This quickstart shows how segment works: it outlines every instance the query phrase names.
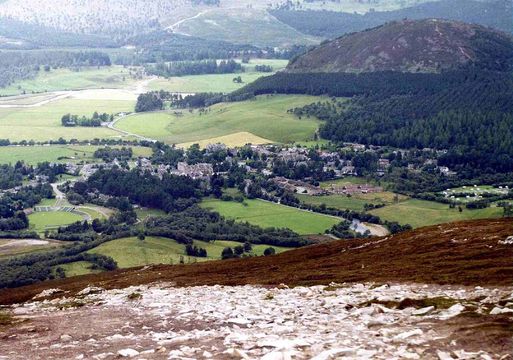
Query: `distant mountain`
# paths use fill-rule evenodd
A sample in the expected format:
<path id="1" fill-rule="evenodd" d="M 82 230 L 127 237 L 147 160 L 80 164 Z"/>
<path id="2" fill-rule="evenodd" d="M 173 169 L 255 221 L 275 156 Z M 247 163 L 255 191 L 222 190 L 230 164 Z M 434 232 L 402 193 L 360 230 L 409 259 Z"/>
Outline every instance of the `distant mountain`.
<path id="1" fill-rule="evenodd" d="M 334 38 L 345 34 L 359 31 L 378 26 L 390 21 L 406 19 L 413 19 L 440 18 L 461 21 L 491 27 L 506 32 L 513 32 L 513 0 L 445 0 L 443 1 L 434 1 L 394 11 L 376 11 L 363 14 L 344 12 L 301 10 L 297 11 L 284 9 L 270 11 L 276 18 L 299 31 L 309 35 L 327 38 Z"/>
<path id="2" fill-rule="evenodd" d="M 433 19 L 415 21 L 407 20 L 393 22 L 368 30 L 343 36 L 335 40 L 324 43 L 292 61 L 287 68 L 287 72 L 368 72 L 387 71 L 410 72 L 414 73 L 425 72 L 431 73 L 468 66 L 491 70 L 507 70 L 511 65 L 513 47 L 512 36 L 477 25 L 473 25 L 459 22 Z"/>

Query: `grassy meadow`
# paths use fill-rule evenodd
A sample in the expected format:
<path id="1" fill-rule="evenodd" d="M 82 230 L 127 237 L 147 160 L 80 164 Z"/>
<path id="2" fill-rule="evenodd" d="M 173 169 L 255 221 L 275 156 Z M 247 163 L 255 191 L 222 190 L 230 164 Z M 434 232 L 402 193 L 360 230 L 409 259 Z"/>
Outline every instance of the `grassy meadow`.
<path id="1" fill-rule="evenodd" d="M 402 224 L 410 224 L 415 228 L 432 225 L 457 221 L 487 218 L 497 218 L 502 216 L 503 210 L 494 206 L 485 209 L 471 210 L 464 208 L 461 214 L 458 209 L 450 209 L 448 205 L 429 201 L 414 199 L 405 201 L 378 209 L 369 212 L 378 216 L 383 220 L 396 221 Z"/>
<path id="2" fill-rule="evenodd" d="M 355 194 L 350 197 L 343 195 L 312 196 L 301 194 L 296 194 L 300 201 L 307 204 L 319 205 L 324 204 L 329 207 L 338 208 L 336 209 L 344 210 L 348 209 L 358 211 L 364 211 L 364 204 L 383 204 L 390 205 L 395 203 L 395 198 L 396 194 L 389 192 L 380 192 L 382 193 Z M 408 198 L 401 195 L 397 195 L 398 202 L 404 201 Z"/>
<path id="3" fill-rule="evenodd" d="M 57 145 L 51 146 L 35 146 L 15 147 L 11 146 L 7 147 L 0 147 L 0 164 L 10 163 L 13 164 L 19 161 L 24 161 L 26 164 L 33 165 L 46 161 L 51 162 L 92 162 L 99 159 L 93 159 L 93 154 L 100 147 L 96 146 L 85 146 Z M 133 149 L 134 157 L 146 157 L 151 156 L 152 150 L 148 148 L 136 146 L 131 148 Z"/>
<path id="4" fill-rule="evenodd" d="M 99 273 L 102 271 L 100 270 L 91 269 L 92 264 L 88 262 L 84 261 L 77 261 L 79 262 L 74 262 L 66 264 L 59 265 L 58 268 L 59 267 L 63 268 L 67 277 L 70 277 L 84 275 L 94 273 Z"/>
<path id="5" fill-rule="evenodd" d="M 182 257 L 186 263 L 201 261 L 216 260 L 221 259 L 221 252 L 226 247 L 234 247 L 242 243 L 230 241 L 219 241 L 209 242 L 195 241 L 195 245 L 207 249 L 208 258 L 200 258 L 187 256 L 185 252 L 185 246 L 171 239 L 159 237 L 146 237 L 144 241 L 132 237 L 115 240 L 103 244 L 89 251 L 89 253 L 100 254 L 112 257 L 118 264 L 119 268 L 126 268 L 154 264 L 175 264 L 179 263 Z M 260 256 L 269 245 L 253 245 L 252 254 Z M 288 250 L 288 248 L 273 246 L 278 253 Z"/>
<path id="6" fill-rule="evenodd" d="M 317 234 L 322 233 L 336 224 L 340 223 L 341 219 L 324 215 L 299 210 L 294 208 L 259 200 L 247 200 L 243 203 L 232 202 L 210 199 L 202 202 L 200 206 L 210 209 L 219 213 L 223 216 L 242 222 L 247 222 L 265 228 L 287 228 L 302 235 Z"/>
<path id="7" fill-rule="evenodd" d="M 8 87 L 0 89 L 0 96 L 17 95 L 25 93 L 40 93 L 53 91 L 70 90 L 100 88 L 123 88 L 134 84 L 134 80 L 132 80 L 129 74 L 129 70 L 121 66 L 112 66 L 108 67 L 89 67 L 91 68 L 84 67 L 77 71 L 73 71 L 69 69 L 61 69 L 51 70 L 50 72 L 40 71 L 38 75 L 33 79 L 18 81 Z"/>
<path id="8" fill-rule="evenodd" d="M 288 60 L 262 59 L 252 59 L 249 64 L 244 64 L 246 71 L 242 73 L 233 74 L 218 74 L 196 75 L 177 77 L 172 77 L 168 79 L 162 78 L 158 78 L 150 82 L 148 86 L 150 90 L 164 90 L 172 92 L 185 93 L 212 92 L 218 92 L 227 93 L 232 92 L 254 81 L 263 76 L 269 76 L 273 73 L 264 73 L 255 71 L 255 65 L 267 65 L 272 67 L 274 71 L 283 69 L 287 64 Z M 238 83 L 233 82 L 233 78 L 241 76 L 243 83 Z"/>
<path id="9" fill-rule="evenodd" d="M 318 101 L 319 97 L 275 95 L 277 96 L 261 96 L 249 101 L 217 104 L 209 108 L 207 113 L 183 111 L 178 116 L 174 111 L 139 114 L 127 117 L 119 121 L 116 125 L 119 129 L 172 144 L 181 144 L 208 140 L 215 143 L 219 137 L 241 133 L 245 134 L 249 133 L 270 142 L 288 143 L 312 138 L 319 126 L 320 122 L 314 119 L 299 119 L 291 114 L 287 114 L 287 110 L 295 107 L 302 106 Z M 232 145 L 245 145 L 244 138 L 238 144 L 231 138 Z"/>
<path id="10" fill-rule="evenodd" d="M 91 116 L 94 111 L 110 113 L 115 113 L 133 111 L 135 103 L 134 101 L 101 99 L 87 99 L 67 98 L 58 100 L 39 106 L 30 107 L 4 108 L 0 108 L 0 138 L 9 139 L 13 141 L 29 140 L 40 141 L 57 140 L 61 137 L 68 140 L 72 139 L 85 140 L 97 138 L 113 138 L 121 136 L 118 132 L 105 128 L 84 128 L 80 127 L 66 128 L 61 125 L 61 117 L 68 113 L 79 115 Z"/>

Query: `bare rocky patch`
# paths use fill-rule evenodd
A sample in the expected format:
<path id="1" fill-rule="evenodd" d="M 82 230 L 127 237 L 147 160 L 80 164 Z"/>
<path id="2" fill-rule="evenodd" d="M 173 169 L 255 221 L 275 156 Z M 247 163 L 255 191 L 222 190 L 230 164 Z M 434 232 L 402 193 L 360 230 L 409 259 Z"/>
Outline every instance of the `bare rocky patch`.
<path id="1" fill-rule="evenodd" d="M 400 358 L 423 359 L 477 358 L 506 359 L 512 344 L 513 314 L 507 312 L 496 315 L 491 314 L 493 308 L 510 309 L 513 304 L 513 288 L 498 287 L 494 288 L 424 285 L 335 284 L 309 287 L 205 286 L 179 288 L 163 283 L 107 291 L 97 287 L 88 287 L 75 297 L 63 297 L 11 306 L 7 309 L 10 316 L 26 321 L 3 329 L 0 344 L 0 359 L 109 359 L 124 358 L 159 359 L 228 359 L 325 359 L 338 358 L 381 359 Z"/>

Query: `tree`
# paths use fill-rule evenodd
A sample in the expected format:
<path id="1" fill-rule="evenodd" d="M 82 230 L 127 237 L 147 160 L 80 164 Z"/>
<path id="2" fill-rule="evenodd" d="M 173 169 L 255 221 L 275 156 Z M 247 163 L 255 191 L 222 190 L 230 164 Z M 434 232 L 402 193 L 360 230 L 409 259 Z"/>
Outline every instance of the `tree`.
<path id="1" fill-rule="evenodd" d="M 252 247 L 251 242 L 250 244 L 247 240 L 244 244 L 244 251 L 246 252 L 250 252 L 252 251 Z"/>
<path id="2" fill-rule="evenodd" d="M 273 247 L 269 247 L 264 250 L 264 256 L 270 256 L 275 254 L 276 252 L 276 251 Z"/>
<path id="3" fill-rule="evenodd" d="M 241 256 L 244 252 L 244 247 L 242 245 L 239 245 L 235 246 L 233 250 L 234 250 L 234 254 L 237 256 Z"/>
<path id="4" fill-rule="evenodd" d="M 234 257 L 234 253 L 232 249 L 233 248 L 227 247 L 223 249 L 221 256 L 223 260 L 226 259 L 230 259 Z"/>

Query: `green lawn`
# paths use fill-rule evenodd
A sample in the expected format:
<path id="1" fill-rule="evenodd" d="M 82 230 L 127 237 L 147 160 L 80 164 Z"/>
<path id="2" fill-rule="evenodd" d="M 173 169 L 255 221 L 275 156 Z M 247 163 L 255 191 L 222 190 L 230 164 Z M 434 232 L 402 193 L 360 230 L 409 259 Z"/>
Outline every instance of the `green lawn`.
<path id="1" fill-rule="evenodd" d="M 272 67 L 274 71 L 283 69 L 287 64 L 288 60 L 270 59 L 253 59 L 247 64 L 243 64 L 246 72 L 233 74 L 212 74 L 177 77 L 172 77 L 168 79 L 162 78 L 155 79 L 150 82 L 149 87 L 152 90 L 164 90 L 172 92 L 187 93 L 210 92 L 218 92 L 227 93 L 232 92 L 254 81 L 263 76 L 269 76 L 273 73 L 264 73 L 255 71 L 255 65 L 267 65 Z M 234 83 L 233 78 L 241 76 L 243 83 Z"/>
<path id="2" fill-rule="evenodd" d="M 47 229 L 54 229 L 60 226 L 67 225 L 82 220 L 82 217 L 76 214 L 65 212 L 58 211 L 56 212 L 37 212 L 33 213 L 28 216 L 30 227 L 30 229 L 40 233 L 45 231 Z"/>
<path id="3" fill-rule="evenodd" d="M 268 95 L 270 96 L 261 96 L 254 100 L 241 102 L 217 104 L 209 108 L 208 113 L 201 115 L 197 110 L 192 113 L 183 110 L 181 117 L 173 112 L 175 111 L 139 114 L 125 118 L 117 123 L 117 127 L 123 130 L 170 143 L 181 144 L 215 138 L 241 132 L 249 133 L 274 142 L 288 143 L 290 142 L 311 139 L 321 123 L 314 119 L 299 119 L 291 114 L 287 114 L 287 110 L 295 107 L 307 105 L 319 100 L 319 97 L 305 96 Z"/>
<path id="4" fill-rule="evenodd" d="M 474 210 L 469 210 L 463 207 L 463 212 L 459 213 L 458 209 L 450 209 L 448 205 L 435 202 L 412 199 L 369 212 L 378 216 L 383 220 L 396 221 L 402 224 L 410 224 L 415 228 L 443 223 L 466 220 L 485 218 L 494 218 L 501 217 L 503 212 L 502 208 L 492 207 L 484 209 Z"/>
<path id="5" fill-rule="evenodd" d="M 97 68 L 93 67 L 89 68 L 85 67 L 78 71 L 74 71 L 67 69 L 59 69 L 48 72 L 42 71 L 33 79 L 24 80 L 16 82 L 8 87 L 0 89 L 0 96 L 23 94 L 24 90 L 27 93 L 37 93 L 64 90 L 91 89 L 92 88 L 119 88 L 126 87 L 134 83 L 129 74 L 129 69 L 119 66 Z"/>
<path id="6" fill-rule="evenodd" d="M 134 107 L 134 101 L 118 100 L 93 100 L 68 98 L 55 101 L 38 107 L 26 108 L 0 108 L 0 138 L 9 139 L 12 141 L 31 140 L 38 141 L 57 140 L 61 137 L 68 140 L 73 139 L 84 140 L 88 140 L 96 138 L 110 138 L 119 137 L 120 133 L 106 128 L 87 128 L 77 127 L 69 128 L 61 126 L 61 117 L 65 114 L 69 113 L 79 115 L 91 116 L 94 111 L 110 113 L 117 113 L 125 111 L 132 111 Z"/>
<path id="7" fill-rule="evenodd" d="M 274 227 L 277 228 L 287 228 L 302 235 L 323 233 L 334 225 L 340 223 L 341 219 L 314 213 L 303 211 L 293 208 L 260 200 L 245 200 L 245 204 L 210 199 L 204 201 L 201 206 L 212 210 L 218 212 L 225 217 L 234 219 L 242 222 L 246 222 L 266 228 Z"/>
<path id="8" fill-rule="evenodd" d="M 27 164 L 32 165 L 36 165 L 41 162 L 76 162 L 85 161 L 89 162 L 93 161 L 93 155 L 99 146 L 79 146 L 55 145 L 53 146 L 37 146 L 15 147 L 0 147 L 0 163 L 9 163 L 13 164 L 19 161 L 23 161 Z M 141 147 L 132 147 L 135 158 L 140 156 L 147 157 L 151 156 L 152 152 L 151 148 Z"/>
<path id="9" fill-rule="evenodd" d="M 82 275 L 101 272 L 101 270 L 95 270 L 91 269 L 92 264 L 88 262 L 84 261 L 77 261 L 79 262 L 74 262 L 66 264 L 64 264 L 57 266 L 63 268 L 67 277 L 79 276 Z"/>
<path id="10" fill-rule="evenodd" d="M 364 211 L 364 204 L 385 204 L 389 205 L 394 204 L 394 198 L 396 194 L 389 192 L 383 192 L 381 193 L 355 194 L 350 197 L 343 195 L 312 196 L 301 194 L 296 195 L 301 201 L 307 204 L 311 204 L 318 205 L 325 204 L 326 206 L 336 208 L 342 210 L 346 210 L 346 209 L 358 211 Z M 403 201 L 407 199 L 405 196 L 397 195 L 399 201 Z"/>

